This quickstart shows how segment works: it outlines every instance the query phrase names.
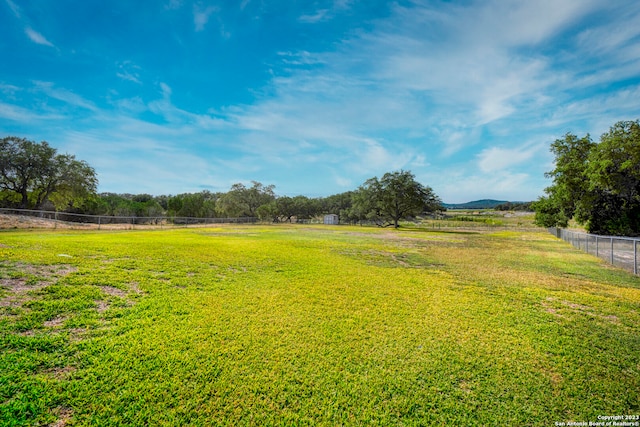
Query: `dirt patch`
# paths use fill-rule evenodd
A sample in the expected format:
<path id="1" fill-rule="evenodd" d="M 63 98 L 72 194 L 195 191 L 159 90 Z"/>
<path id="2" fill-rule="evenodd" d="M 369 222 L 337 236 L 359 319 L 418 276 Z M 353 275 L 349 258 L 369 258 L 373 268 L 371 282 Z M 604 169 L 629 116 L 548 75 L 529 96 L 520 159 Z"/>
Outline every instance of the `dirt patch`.
<path id="1" fill-rule="evenodd" d="M 50 427 L 64 427 L 68 425 L 73 415 L 73 410 L 69 408 L 63 407 L 55 408 L 53 413 L 57 416 L 58 420 L 52 424 L 50 424 Z"/>
<path id="2" fill-rule="evenodd" d="M 605 320 L 615 324 L 619 324 L 620 322 L 620 321 L 618 317 L 614 315 L 609 315 L 605 316 L 598 316 Z"/>
<path id="3" fill-rule="evenodd" d="M 574 310 L 579 311 L 588 312 L 592 310 L 592 308 L 591 307 L 579 304 L 573 303 L 566 301 L 561 301 L 562 304 Z"/>
<path id="4" fill-rule="evenodd" d="M 110 305 L 109 302 L 102 300 L 96 300 L 96 308 L 98 312 L 98 313 L 102 314 L 102 313 L 106 312 Z"/>
<path id="5" fill-rule="evenodd" d="M 49 375 L 56 379 L 60 380 L 64 379 L 77 370 L 78 369 L 72 366 L 65 366 L 63 367 L 58 367 L 46 370 L 43 372 L 45 375 Z"/>
<path id="6" fill-rule="evenodd" d="M 567 319 L 567 317 L 566 317 L 561 314 L 560 314 L 558 310 L 543 303 L 544 304 L 542 304 L 545 309 L 546 312 L 551 314 L 555 316 L 563 319 Z"/>
<path id="7" fill-rule="evenodd" d="M 619 324 L 620 322 L 619 318 L 614 315 L 605 315 L 597 313 L 596 310 L 592 307 L 563 300 L 559 300 L 549 296 L 542 304 L 546 312 L 563 319 L 570 319 L 566 315 L 577 314 L 584 314 L 610 323 Z"/>
<path id="8" fill-rule="evenodd" d="M 39 289 L 46 285 L 38 285 L 28 284 L 27 279 L 23 278 L 6 278 L 4 279 L 0 279 L 0 287 L 5 289 L 12 293 L 21 293 L 26 292 L 30 290 Z"/>
<path id="9" fill-rule="evenodd" d="M 31 291 L 36 291 L 44 288 L 54 283 L 55 280 L 77 271 L 77 267 L 65 264 L 57 265 L 35 265 L 19 263 L 12 263 L 0 262 L 0 268 L 5 267 L 9 274 L 17 272 L 22 277 L 10 277 L 0 278 L 0 287 L 7 293 L 3 296 L 0 296 L 0 307 L 14 307 L 22 305 L 28 298 L 27 293 Z"/>
<path id="10" fill-rule="evenodd" d="M 135 304 L 135 300 L 128 297 L 132 294 L 139 295 L 143 294 L 143 291 L 139 289 L 137 282 L 133 282 L 128 285 L 130 286 L 128 290 L 124 290 L 113 286 L 105 285 L 100 287 L 103 292 L 107 295 L 111 297 L 119 298 L 125 301 L 127 306 L 131 306 Z M 108 310 L 111 305 L 113 301 L 105 300 L 96 300 L 96 308 L 98 312 L 102 314 Z"/>
<path id="11" fill-rule="evenodd" d="M 143 229 L 182 228 L 186 227 L 186 225 L 178 224 L 170 224 L 163 221 L 152 224 L 132 224 L 129 222 L 125 223 L 107 224 L 72 222 L 68 222 L 52 219 L 27 216 L 6 214 L 0 212 L 0 229 L 69 229 L 92 230 L 120 230 Z M 209 228 L 215 225 L 210 223 L 205 223 L 201 224 L 189 224 L 188 228 Z M 215 224 L 216 227 L 225 224 Z"/>
<path id="12" fill-rule="evenodd" d="M 44 280 L 62 277 L 77 271 L 77 267 L 66 264 L 42 265 L 36 265 L 21 263 L 14 263 L 0 262 L 0 266 L 4 267 L 8 270 L 16 270 L 24 274 L 32 275 Z"/>
<path id="13" fill-rule="evenodd" d="M 45 322 L 44 321 L 43 326 L 47 327 L 56 328 L 62 326 L 66 318 L 61 316 L 59 316 Z"/>
<path id="14" fill-rule="evenodd" d="M 10 279 L 0 279 L 0 288 L 6 291 L 5 295 L 0 297 L 0 307 L 20 307 L 27 299 L 27 292 L 41 289 L 51 284 L 48 282 L 40 282 L 36 284 L 31 284 L 26 278 L 20 278 L 14 279 L 8 278 Z"/>
<path id="15" fill-rule="evenodd" d="M 107 294 L 107 295 L 114 296 L 122 298 L 124 298 L 127 296 L 127 292 L 121 289 L 112 286 L 104 285 L 106 286 L 101 286 L 101 290 Z"/>
<path id="16" fill-rule="evenodd" d="M 82 341 L 88 333 L 88 329 L 84 328 L 72 328 L 67 330 L 69 334 L 69 341 L 75 343 Z"/>
<path id="17" fill-rule="evenodd" d="M 64 222 L 51 219 L 41 218 L 26 216 L 16 215 L 0 214 L 0 229 L 21 229 L 38 228 L 55 229 L 59 228 L 63 229 L 90 228 L 90 224 L 69 224 Z"/>
<path id="18" fill-rule="evenodd" d="M 142 295 L 144 292 L 139 288 L 139 284 L 136 282 L 131 282 L 129 284 L 131 291 L 138 295 Z"/>
<path id="19" fill-rule="evenodd" d="M 422 268 L 440 268 L 444 264 L 434 263 L 430 261 L 422 252 L 413 250 L 414 251 L 394 252 L 370 249 L 365 250 L 351 249 L 337 251 L 342 255 L 357 259 L 371 266 L 384 267 Z"/>

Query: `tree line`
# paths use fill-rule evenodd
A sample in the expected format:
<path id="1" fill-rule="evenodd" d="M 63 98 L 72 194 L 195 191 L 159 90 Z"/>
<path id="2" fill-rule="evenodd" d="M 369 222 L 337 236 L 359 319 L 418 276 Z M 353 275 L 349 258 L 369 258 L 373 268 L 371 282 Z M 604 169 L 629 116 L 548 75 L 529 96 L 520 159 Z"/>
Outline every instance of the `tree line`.
<path id="1" fill-rule="evenodd" d="M 266 185 L 253 180 L 249 186 L 239 183 L 232 185 L 228 192 L 212 192 L 208 191 L 170 195 L 97 193 L 98 180 L 95 170 L 85 162 L 69 154 L 60 154 L 45 141 L 38 143 L 22 138 L 11 136 L 0 139 L 0 207 L 13 208 L 55 210 L 61 212 L 97 215 L 137 217 L 172 217 L 219 218 L 256 217 L 264 221 L 282 222 L 309 219 L 325 214 L 339 214 L 341 222 L 354 223 L 364 221 L 371 222 L 381 226 L 399 226 L 399 221 L 443 209 L 441 200 L 430 187 L 420 184 L 411 172 L 400 170 L 369 179 L 355 190 L 320 198 L 310 198 L 302 195 L 293 197 L 276 195 L 274 185 Z"/>
<path id="2" fill-rule="evenodd" d="M 551 144 L 551 150 L 555 158 L 555 168 L 545 175 L 554 181 L 545 191 L 546 195 L 533 204 L 536 214 L 536 224 L 547 227 L 567 227 L 572 219 L 583 226 L 591 233 L 610 235 L 640 236 L 640 121 L 619 121 L 611 127 L 608 132 L 602 135 L 598 143 L 594 142 L 588 134 L 582 137 L 569 133 Z"/>
<path id="3" fill-rule="evenodd" d="M 501 211 L 513 211 L 530 212 L 533 210 L 532 205 L 533 202 L 505 202 L 495 206 L 494 210 Z"/>

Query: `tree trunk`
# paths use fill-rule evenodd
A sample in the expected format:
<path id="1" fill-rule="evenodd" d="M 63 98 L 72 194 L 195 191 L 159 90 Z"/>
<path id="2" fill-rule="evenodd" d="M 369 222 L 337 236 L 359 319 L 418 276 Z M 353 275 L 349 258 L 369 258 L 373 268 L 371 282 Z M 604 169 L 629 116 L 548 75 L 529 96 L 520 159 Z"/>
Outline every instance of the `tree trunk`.
<path id="1" fill-rule="evenodd" d="M 26 189 L 20 191 L 21 197 L 20 209 L 26 209 L 28 206 L 28 194 Z"/>

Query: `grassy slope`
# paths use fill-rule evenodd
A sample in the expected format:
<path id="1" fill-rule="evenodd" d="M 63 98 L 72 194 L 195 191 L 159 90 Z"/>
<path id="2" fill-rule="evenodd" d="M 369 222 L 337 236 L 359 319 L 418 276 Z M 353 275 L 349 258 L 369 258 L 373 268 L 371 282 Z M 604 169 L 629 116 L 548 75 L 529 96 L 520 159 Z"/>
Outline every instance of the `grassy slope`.
<path id="1" fill-rule="evenodd" d="M 63 421 L 69 424 L 128 425 L 341 425 L 517 424 L 551 425 L 557 421 L 595 421 L 597 416 L 640 412 L 640 279 L 611 268 L 544 233 L 471 234 L 381 230 L 355 227 L 244 227 L 143 232 L 3 232 L 0 239 L 0 281 L 10 290 L 0 294 L 0 366 L 9 367 L 0 371 L 0 421 L 17 425 Z"/>

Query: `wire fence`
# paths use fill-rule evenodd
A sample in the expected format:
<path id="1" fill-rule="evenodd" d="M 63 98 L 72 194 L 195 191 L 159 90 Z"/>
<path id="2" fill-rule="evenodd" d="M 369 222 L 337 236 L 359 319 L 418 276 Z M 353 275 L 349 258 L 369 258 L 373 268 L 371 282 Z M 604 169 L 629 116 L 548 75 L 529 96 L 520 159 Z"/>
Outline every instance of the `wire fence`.
<path id="1" fill-rule="evenodd" d="M 638 253 L 640 239 L 627 237 L 605 236 L 591 234 L 558 228 L 553 227 L 548 229 L 550 233 L 579 249 L 603 259 L 615 266 L 632 272 L 637 275 L 639 271 Z"/>
<path id="2" fill-rule="evenodd" d="M 248 224 L 258 222 L 258 218 L 252 217 L 222 218 L 172 217 L 166 216 L 141 217 L 137 216 L 124 216 L 92 215 L 51 211 L 4 208 L 0 208 L 0 215 L 15 216 L 17 223 L 23 226 L 41 227 L 57 228 L 58 226 L 66 228 L 123 228 L 132 229 L 137 226 L 152 227 L 179 227 L 218 224 Z M 550 233 L 579 249 L 603 259 L 615 266 L 625 269 L 638 275 L 639 271 L 639 247 L 640 238 L 621 237 L 596 235 L 553 227 L 548 229 Z M 446 228 L 457 225 L 458 229 L 462 224 L 439 224 L 446 221 L 434 221 L 433 228 Z M 483 225 L 488 229 L 515 229 L 502 225 Z M 9 222 L 0 223 L 0 228 L 18 226 Z M 514 227 L 521 231 L 528 231 L 528 227 Z M 468 223 L 462 226 L 470 227 Z M 33 220 L 30 224 L 28 219 Z"/>
<path id="3" fill-rule="evenodd" d="M 528 224 L 510 223 L 496 223 L 496 224 L 477 222 L 460 221 L 446 219 L 442 220 L 431 220 L 423 221 L 420 225 L 421 227 L 436 230 L 446 231 L 450 229 L 457 231 L 466 231 L 464 230 L 479 232 L 520 231 L 523 232 L 538 232 L 542 230 L 540 227 L 534 226 Z"/>
<path id="4" fill-rule="evenodd" d="M 99 229 L 103 227 L 112 228 L 133 228 L 137 225 L 161 227 L 218 224 L 240 224 L 255 223 L 259 220 L 254 217 L 222 218 L 173 217 L 165 216 L 142 217 L 136 216 L 123 216 L 91 215 L 62 212 L 39 210 L 0 208 L 0 214 L 21 216 L 38 220 L 46 220 L 50 222 L 54 228 L 58 225 L 64 225 L 70 228 L 84 228 L 88 226 L 96 227 Z"/>

